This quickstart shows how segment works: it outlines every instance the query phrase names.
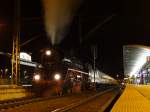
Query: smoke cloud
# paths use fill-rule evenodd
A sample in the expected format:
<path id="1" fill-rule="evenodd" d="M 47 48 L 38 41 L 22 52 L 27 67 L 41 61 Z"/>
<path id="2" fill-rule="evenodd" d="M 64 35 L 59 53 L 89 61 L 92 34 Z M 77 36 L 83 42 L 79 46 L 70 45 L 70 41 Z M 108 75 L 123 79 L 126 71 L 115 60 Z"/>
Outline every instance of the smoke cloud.
<path id="1" fill-rule="evenodd" d="M 68 26 L 72 19 L 73 15 L 77 9 L 79 5 L 79 0 L 42 0 L 43 4 L 45 20 L 45 26 L 48 37 L 49 38 L 50 38 L 52 45 L 57 44 L 59 44 L 64 37 Z"/>

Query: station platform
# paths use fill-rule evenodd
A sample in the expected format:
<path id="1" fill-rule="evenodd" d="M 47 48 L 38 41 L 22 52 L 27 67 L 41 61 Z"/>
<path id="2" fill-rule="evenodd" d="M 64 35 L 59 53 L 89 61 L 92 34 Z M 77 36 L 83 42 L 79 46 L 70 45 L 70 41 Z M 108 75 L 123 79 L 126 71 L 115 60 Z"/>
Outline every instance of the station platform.
<path id="1" fill-rule="evenodd" d="M 112 112 L 150 112 L 150 85 L 135 85 L 127 84 L 125 89 L 121 96 L 120 97 L 114 105 L 111 111 Z"/>
<path id="2" fill-rule="evenodd" d="M 150 100 L 150 85 L 133 85 L 135 89 L 139 92 L 145 97 Z"/>
<path id="3" fill-rule="evenodd" d="M 0 101 L 4 101 L 11 100 L 19 98 L 31 97 L 34 96 L 34 93 L 28 90 L 30 89 L 26 88 L 29 87 L 27 85 L 23 86 L 22 84 L 22 86 L 14 85 L 0 85 Z"/>

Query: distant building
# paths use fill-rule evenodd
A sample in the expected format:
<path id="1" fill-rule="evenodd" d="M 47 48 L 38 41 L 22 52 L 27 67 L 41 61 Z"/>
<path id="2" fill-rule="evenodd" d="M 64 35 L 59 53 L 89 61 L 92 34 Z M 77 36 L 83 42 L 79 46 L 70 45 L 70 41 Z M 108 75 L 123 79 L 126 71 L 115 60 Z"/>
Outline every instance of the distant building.
<path id="1" fill-rule="evenodd" d="M 36 67 L 38 67 L 39 64 L 36 62 L 32 62 L 32 58 L 30 54 L 25 52 L 20 52 L 20 66 L 21 64 L 20 69 L 20 83 L 25 84 L 30 84 L 31 83 L 33 74 Z"/>

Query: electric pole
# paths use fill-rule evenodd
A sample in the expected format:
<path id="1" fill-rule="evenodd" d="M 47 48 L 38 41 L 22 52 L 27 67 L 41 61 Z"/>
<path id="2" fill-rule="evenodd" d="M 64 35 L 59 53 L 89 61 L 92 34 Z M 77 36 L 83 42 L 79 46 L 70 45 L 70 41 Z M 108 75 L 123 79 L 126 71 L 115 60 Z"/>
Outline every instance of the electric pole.
<path id="1" fill-rule="evenodd" d="M 14 28 L 13 26 L 14 31 L 12 32 L 14 32 L 13 37 L 13 43 L 12 58 L 12 74 L 11 78 L 12 80 L 12 84 L 18 84 L 20 77 L 20 0 L 15 0 L 15 5 L 14 20 Z"/>
<path id="2" fill-rule="evenodd" d="M 96 67 L 96 61 L 95 63 L 97 56 L 97 46 L 95 45 L 92 46 L 93 58 L 93 66 L 94 76 L 94 80 L 93 87 L 94 85 L 94 90 L 96 90 L 96 82 L 95 77 L 96 73 L 95 75 Z"/>

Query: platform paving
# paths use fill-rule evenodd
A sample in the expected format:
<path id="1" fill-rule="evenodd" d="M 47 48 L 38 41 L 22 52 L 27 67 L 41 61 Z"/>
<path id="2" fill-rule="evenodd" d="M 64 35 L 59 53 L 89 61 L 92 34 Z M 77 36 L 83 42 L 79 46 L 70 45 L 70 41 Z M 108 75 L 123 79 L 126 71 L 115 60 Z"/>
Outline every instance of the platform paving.
<path id="1" fill-rule="evenodd" d="M 127 84 L 125 89 L 121 96 L 120 97 L 114 105 L 111 111 L 112 112 L 150 112 L 150 101 L 149 97 L 150 93 L 150 87 L 148 86 L 141 85 L 139 86 L 135 85 Z"/>

